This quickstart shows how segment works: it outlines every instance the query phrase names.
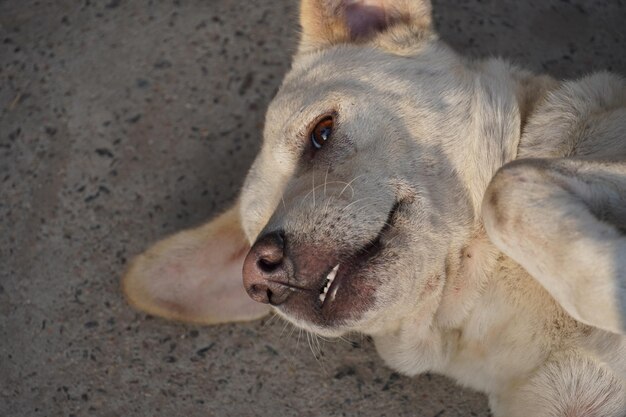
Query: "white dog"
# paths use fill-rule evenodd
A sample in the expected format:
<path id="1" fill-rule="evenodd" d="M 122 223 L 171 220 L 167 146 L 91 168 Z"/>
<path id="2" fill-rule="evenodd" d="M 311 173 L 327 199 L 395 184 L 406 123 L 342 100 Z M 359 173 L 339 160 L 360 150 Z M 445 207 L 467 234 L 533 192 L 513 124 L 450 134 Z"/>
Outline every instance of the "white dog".
<path id="1" fill-rule="evenodd" d="M 574 81 L 561 81 L 527 72 L 498 59 L 469 62 L 440 41 L 432 29 L 431 7 L 427 0 L 302 0 L 301 11 L 302 38 L 291 69 L 267 112 L 263 146 L 249 173 L 238 204 L 211 223 L 166 239 L 135 260 L 122 283 L 129 301 L 138 308 L 169 318 L 201 323 L 249 320 L 265 315 L 271 307 L 301 328 L 331 337 L 355 330 L 372 336 L 380 355 L 390 366 L 409 376 L 430 370 L 452 377 L 462 384 L 487 393 L 495 416 L 624 417 L 626 413 L 626 84 L 620 77 L 603 72 Z"/>

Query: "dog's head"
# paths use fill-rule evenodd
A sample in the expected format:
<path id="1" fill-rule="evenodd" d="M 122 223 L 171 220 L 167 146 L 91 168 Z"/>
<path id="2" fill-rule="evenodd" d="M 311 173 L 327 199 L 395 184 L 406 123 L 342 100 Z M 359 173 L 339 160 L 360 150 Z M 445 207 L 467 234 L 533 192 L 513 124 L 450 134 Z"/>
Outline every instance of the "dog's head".
<path id="1" fill-rule="evenodd" d="M 473 83 L 457 56 L 438 40 L 431 27 L 430 5 L 424 1 L 319 1 L 303 1 L 301 21 L 304 34 L 292 67 L 267 112 L 263 147 L 248 176 L 241 197 L 241 216 L 246 235 L 255 242 L 244 264 L 244 283 L 252 299 L 273 305 L 283 315 L 304 328 L 331 335 L 348 330 L 371 331 L 440 294 L 445 278 L 447 257 L 458 249 L 457 245 L 474 217 L 470 191 L 460 176 L 466 174 L 450 154 L 467 152 L 464 136 L 471 134 Z"/>
<path id="2" fill-rule="evenodd" d="M 482 191 L 501 161 L 513 158 L 515 144 L 481 144 L 481 151 L 496 154 L 485 167 L 476 154 L 476 134 L 519 130 L 519 122 L 504 127 L 488 120 L 489 96 L 479 92 L 480 78 L 465 67 L 458 56 L 438 40 L 431 27 L 430 3 L 420 0 L 303 0 L 301 8 L 302 39 L 291 69 L 267 112 L 262 148 L 247 177 L 240 199 L 239 213 L 242 230 L 252 246 L 243 262 L 244 288 L 254 300 L 274 306 L 279 313 L 300 326 L 330 336 L 353 330 L 373 333 L 404 314 L 410 314 L 440 296 L 451 258 L 456 258 L 474 222 Z M 201 303 L 214 303 L 216 296 L 200 297 L 202 270 L 224 267 L 219 258 L 240 261 L 245 257 L 239 245 L 229 246 L 228 240 L 206 232 L 173 253 L 162 248 L 137 260 L 125 284 L 130 301 L 155 313 L 183 319 L 197 318 Z M 175 286 L 163 283 L 172 272 L 193 277 L 191 286 L 178 279 Z M 142 276 L 151 275 L 159 284 L 145 284 Z M 171 313 L 173 304 L 184 313 Z M 199 256 L 218 260 L 200 262 Z M 161 310 L 146 308 L 159 303 Z M 148 292 L 152 301 L 143 302 Z"/>

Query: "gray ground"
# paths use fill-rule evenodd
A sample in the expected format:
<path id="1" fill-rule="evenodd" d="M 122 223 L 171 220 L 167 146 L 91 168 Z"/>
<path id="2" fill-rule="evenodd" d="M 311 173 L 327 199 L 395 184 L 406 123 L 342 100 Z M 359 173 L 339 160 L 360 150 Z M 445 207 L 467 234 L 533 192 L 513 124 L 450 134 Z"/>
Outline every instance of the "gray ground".
<path id="1" fill-rule="evenodd" d="M 434 374 L 411 379 L 394 374 L 378 359 L 369 340 L 355 336 L 349 341 L 324 341 L 320 358 L 315 359 L 305 338 L 278 320 L 205 328 L 168 323 L 131 310 L 122 299 L 117 282 L 129 258 L 163 235 L 203 222 L 232 201 L 257 150 L 265 108 L 285 72 L 296 41 L 296 0 L 162 0 L 0 0 L 0 416 L 331 416 L 489 416 L 485 398 Z M 626 73 L 626 3 L 622 1 L 542 0 L 439 0 L 434 2 L 439 31 L 456 49 L 475 56 L 504 55 L 532 69 L 560 76 L 577 76 L 597 68 Z"/>

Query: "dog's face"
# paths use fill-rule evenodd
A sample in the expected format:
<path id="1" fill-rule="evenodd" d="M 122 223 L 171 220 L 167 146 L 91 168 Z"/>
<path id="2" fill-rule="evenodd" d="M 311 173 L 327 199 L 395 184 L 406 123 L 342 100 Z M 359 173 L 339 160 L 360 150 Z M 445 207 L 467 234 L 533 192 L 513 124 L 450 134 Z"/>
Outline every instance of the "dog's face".
<path id="1" fill-rule="evenodd" d="M 257 300 L 273 304 L 279 313 L 300 326 L 324 335 L 335 335 L 354 330 L 369 333 L 375 331 L 386 322 L 415 309 L 440 293 L 445 277 L 446 259 L 451 252 L 452 239 L 471 219 L 472 211 L 466 189 L 458 178 L 457 167 L 448 157 L 456 139 L 471 122 L 467 117 L 471 94 L 463 78 L 455 73 L 455 56 L 431 36 L 408 27 L 395 28 L 396 33 L 378 35 L 370 42 L 330 44 L 308 50 L 302 47 L 267 113 L 263 146 L 247 178 L 241 197 L 242 222 L 245 233 L 254 244 L 244 266 L 244 279 L 249 293 Z M 400 29 L 414 36 L 412 44 L 395 40 Z"/>

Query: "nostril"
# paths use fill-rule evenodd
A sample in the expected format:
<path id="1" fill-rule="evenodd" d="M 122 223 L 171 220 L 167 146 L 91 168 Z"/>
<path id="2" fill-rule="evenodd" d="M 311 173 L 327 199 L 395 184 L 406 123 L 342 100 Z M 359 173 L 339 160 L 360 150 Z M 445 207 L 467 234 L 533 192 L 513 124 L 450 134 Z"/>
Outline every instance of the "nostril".
<path id="1" fill-rule="evenodd" d="M 253 284 L 246 289 L 251 298 L 258 302 L 268 304 L 266 303 L 270 303 L 270 297 L 272 296 L 272 292 L 267 285 L 259 284 Z"/>
<path id="2" fill-rule="evenodd" d="M 284 248 L 285 235 L 284 231 L 280 230 L 279 231 L 275 233 L 276 239 L 276 243 L 282 248 Z"/>
<path id="3" fill-rule="evenodd" d="M 271 273 L 277 270 L 280 266 L 282 262 L 282 260 L 281 260 L 274 262 L 270 260 L 262 258 L 257 261 L 257 265 L 259 269 L 265 273 Z"/>

